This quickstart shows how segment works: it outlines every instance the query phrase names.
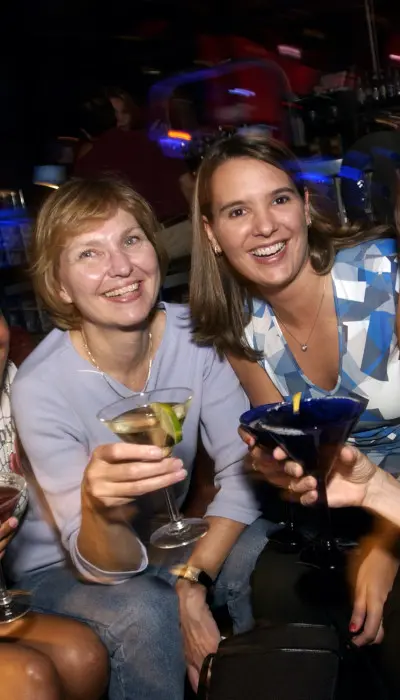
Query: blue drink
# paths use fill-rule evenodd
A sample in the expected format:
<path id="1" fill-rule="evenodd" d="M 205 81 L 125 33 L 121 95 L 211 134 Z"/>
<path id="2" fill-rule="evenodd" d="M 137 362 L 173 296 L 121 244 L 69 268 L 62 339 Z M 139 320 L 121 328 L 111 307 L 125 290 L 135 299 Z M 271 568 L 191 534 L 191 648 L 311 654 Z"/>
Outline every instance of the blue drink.
<path id="1" fill-rule="evenodd" d="M 338 552 L 331 533 L 331 525 L 326 490 L 326 478 L 340 449 L 352 431 L 365 407 L 363 402 L 351 397 L 327 397 L 318 399 L 307 399 L 301 402 L 299 413 L 294 413 L 292 404 L 288 402 L 263 406 L 247 411 L 240 419 L 243 427 L 253 434 L 259 443 L 270 449 L 271 439 L 285 450 L 289 457 L 302 465 L 305 473 L 314 475 L 318 483 L 318 503 L 322 506 L 325 517 L 325 532 L 318 545 L 314 544 L 312 552 L 304 552 L 303 561 L 330 569 L 336 568 L 339 560 Z"/>

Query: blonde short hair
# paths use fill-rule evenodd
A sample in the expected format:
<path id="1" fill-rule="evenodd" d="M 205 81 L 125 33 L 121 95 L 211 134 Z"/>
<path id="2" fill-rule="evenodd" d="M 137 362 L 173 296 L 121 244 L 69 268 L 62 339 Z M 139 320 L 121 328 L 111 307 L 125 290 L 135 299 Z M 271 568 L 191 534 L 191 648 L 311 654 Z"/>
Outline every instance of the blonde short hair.
<path id="1" fill-rule="evenodd" d="M 59 264 L 61 252 L 69 239 L 93 229 L 96 225 L 109 219 L 120 209 L 133 215 L 157 253 L 162 278 L 166 271 L 168 259 L 157 234 L 160 230 L 160 226 L 149 204 L 126 183 L 114 177 L 103 176 L 98 178 L 72 179 L 51 194 L 42 206 L 37 217 L 33 238 L 32 263 L 31 269 L 35 290 L 57 326 L 66 330 L 79 328 L 81 323 L 80 313 L 76 307 L 63 301 L 60 295 Z"/>

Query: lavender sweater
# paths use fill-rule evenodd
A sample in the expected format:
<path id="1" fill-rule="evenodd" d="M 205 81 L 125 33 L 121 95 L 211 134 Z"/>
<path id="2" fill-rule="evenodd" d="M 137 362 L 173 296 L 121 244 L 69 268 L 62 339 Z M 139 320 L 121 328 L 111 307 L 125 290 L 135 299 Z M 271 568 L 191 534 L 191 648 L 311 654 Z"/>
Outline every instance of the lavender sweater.
<path id="1" fill-rule="evenodd" d="M 146 549 L 142 543 L 142 561 L 139 570 L 124 573 L 104 572 L 94 567 L 82 557 L 76 544 L 81 520 L 80 489 L 83 473 L 92 452 L 99 445 L 118 441 L 117 437 L 95 417 L 98 411 L 119 398 L 112 386 L 124 397 L 133 393 L 123 385 L 108 377 L 108 381 L 77 353 L 72 344 L 68 332 L 53 330 L 20 367 L 12 388 L 12 407 L 19 435 L 30 464 L 30 503 L 26 517 L 15 540 L 7 550 L 7 570 L 15 581 L 25 574 L 53 566 L 61 566 L 68 558 L 86 579 L 116 583 L 142 570 L 148 565 Z M 199 427 L 204 446 L 215 462 L 215 484 L 220 489 L 207 511 L 208 515 L 225 517 L 249 525 L 260 515 L 255 496 L 243 473 L 243 458 L 247 450 L 237 433 L 239 415 L 248 408 L 248 401 L 235 375 L 227 361 L 220 361 L 212 349 L 198 347 L 191 340 L 189 317 L 187 307 L 162 303 L 167 316 L 164 336 L 153 362 L 148 390 L 185 385 L 193 390 L 193 398 L 184 426 L 182 441 L 173 452 L 183 460 L 190 476 L 175 488 L 178 502 L 182 504 L 187 493 L 197 445 Z M 141 542 L 146 542 L 149 520 L 161 511 L 162 494 L 156 492 L 140 499 L 141 512 L 132 524 Z"/>

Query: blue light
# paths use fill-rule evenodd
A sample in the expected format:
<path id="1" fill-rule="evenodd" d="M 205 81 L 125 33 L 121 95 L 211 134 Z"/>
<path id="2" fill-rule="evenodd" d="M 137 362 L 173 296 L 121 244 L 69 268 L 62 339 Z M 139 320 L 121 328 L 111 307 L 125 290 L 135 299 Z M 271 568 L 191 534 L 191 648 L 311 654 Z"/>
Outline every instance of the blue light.
<path id="1" fill-rule="evenodd" d="M 232 89 L 228 89 L 228 93 L 245 97 L 255 97 L 256 93 L 246 89 L 238 88 L 234 88 Z"/>

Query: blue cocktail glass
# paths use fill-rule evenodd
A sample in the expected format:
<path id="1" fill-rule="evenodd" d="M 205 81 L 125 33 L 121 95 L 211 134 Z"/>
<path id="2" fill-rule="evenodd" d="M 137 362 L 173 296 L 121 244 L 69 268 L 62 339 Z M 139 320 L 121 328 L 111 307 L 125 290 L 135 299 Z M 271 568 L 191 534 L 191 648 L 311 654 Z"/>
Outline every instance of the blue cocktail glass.
<path id="1" fill-rule="evenodd" d="M 268 405 L 254 409 L 257 413 L 255 418 L 249 410 L 240 419 L 243 426 L 257 436 L 257 441 L 261 444 L 265 433 L 284 449 L 290 458 L 302 465 L 305 473 L 315 476 L 318 486 L 318 504 L 324 517 L 324 526 L 319 538 L 302 552 L 302 562 L 326 569 L 336 569 L 342 562 L 342 557 L 333 538 L 329 507 L 327 499 L 326 480 L 338 452 L 352 431 L 365 407 L 365 403 L 353 397 L 326 397 L 317 399 L 306 399 L 301 402 L 299 412 L 295 413 L 291 402 Z"/>

